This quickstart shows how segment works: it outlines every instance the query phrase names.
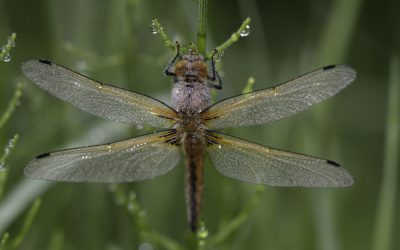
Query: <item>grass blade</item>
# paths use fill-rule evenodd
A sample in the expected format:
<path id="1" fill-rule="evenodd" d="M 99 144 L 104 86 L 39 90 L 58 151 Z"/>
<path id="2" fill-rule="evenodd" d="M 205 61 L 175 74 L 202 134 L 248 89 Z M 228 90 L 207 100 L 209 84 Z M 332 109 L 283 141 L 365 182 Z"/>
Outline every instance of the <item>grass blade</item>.
<path id="1" fill-rule="evenodd" d="M 40 207 L 41 203 L 41 199 L 39 198 L 37 198 L 34 202 L 29 210 L 27 215 L 24 221 L 22 228 L 20 232 L 14 240 L 13 239 L 12 245 L 12 249 L 17 249 L 20 245 L 25 237 L 30 228 L 31 228 L 33 220 L 35 217 Z"/>
<path id="2" fill-rule="evenodd" d="M 375 226 L 375 231 L 372 245 L 374 250 L 386 250 L 391 249 L 392 232 L 394 217 L 396 195 L 396 191 L 398 171 L 399 160 L 398 156 L 399 152 L 399 124 L 400 120 L 399 116 L 400 110 L 400 66 L 398 57 L 394 56 L 391 61 L 390 66 L 390 74 L 388 94 L 386 125 L 386 131 L 385 146 L 383 168 L 383 174 L 381 188 L 379 196 L 376 219 Z"/>

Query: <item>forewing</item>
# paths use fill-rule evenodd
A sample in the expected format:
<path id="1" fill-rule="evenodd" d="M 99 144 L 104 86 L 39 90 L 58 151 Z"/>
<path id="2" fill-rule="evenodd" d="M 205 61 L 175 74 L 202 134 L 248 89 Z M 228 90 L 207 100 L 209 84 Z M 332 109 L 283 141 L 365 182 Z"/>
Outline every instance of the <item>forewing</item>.
<path id="1" fill-rule="evenodd" d="M 22 64 L 22 70 L 24 74 L 42 88 L 51 94 L 63 100 L 68 102 L 81 109 L 101 117 L 124 123 L 132 123 L 140 125 L 148 125 L 159 128 L 168 128 L 174 123 L 177 116 L 175 111 L 163 103 L 155 99 L 126 90 L 114 87 L 94 81 L 89 78 L 46 60 L 31 60 Z"/>
<path id="2" fill-rule="evenodd" d="M 336 163 L 331 161 L 300 154 L 275 149 L 267 147 L 222 134 L 208 131 L 206 136 L 208 144 L 207 152 L 213 163 L 219 172 L 226 176 L 246 182 L 276 186 L 292 186 L 315 187 L 339 187 L 352 185 L 354 181 L 348 171 L 341 167 Z"/>
<path id="3" fill-rule="evenodd" d="M 180 158 L 179 148 L 176 143 L 178 139 L 174 130 L 169 130 L 142 136 L 127 140 L 109 144 L 72 149 L 49 153 L 41 154 L 30 162 L 26 167 L 24 172 L 26 176 L 38 179 L 61 181 L 80 182 L 99 182 L 112 183 L 119 182 L 138 181 L 156 177 L 164 174 L 171 170 L 178 162 Z"/>
<path id="4" fill-rule="evenodd" d="M 355 79 L 357 73 L 351 68 L 344 65 L 331 65 L 304 75 L 275 87 L 249 93 L 230 98 L 217 103 L 202 112 L 202 117 L 207 127 L 211 129 L 218 129 L 230 127 L 236 127 L 261 124 L 269 122 L 289 116 L 302 111 L 315 104 L 325 99 L 338 93 Z"/>

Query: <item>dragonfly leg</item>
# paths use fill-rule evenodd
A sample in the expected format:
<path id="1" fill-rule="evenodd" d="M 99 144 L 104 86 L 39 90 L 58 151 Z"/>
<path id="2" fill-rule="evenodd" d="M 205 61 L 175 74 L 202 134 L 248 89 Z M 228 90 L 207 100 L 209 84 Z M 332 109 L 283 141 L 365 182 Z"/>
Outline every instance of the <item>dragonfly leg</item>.
<path id="1" fill-rule="evenodd" d="M 208 81 L 209 79 L 208 86 L 217 89 L 222 89 L 222 81 L 220 76 L 216 69 L 215 64 L 215 56 L 218 52 L 218 50 L 214 48 L 214 52 L 212 56 L 211 57 L 211 61 L 212 75 L 207 77 Z"/>
<path id="2" fill-rule="evenodd" d="M 175 57 L 168 63 L 164 71 L 164 74 L 168 76 L 175 76 L 175 74 L 174 70 L 171 69 L 174 67 L 174 66 L 177 59 L 181 57 L 180 54 L 180 45 L 177 41 L 176 43 L 177 53 Z"/>

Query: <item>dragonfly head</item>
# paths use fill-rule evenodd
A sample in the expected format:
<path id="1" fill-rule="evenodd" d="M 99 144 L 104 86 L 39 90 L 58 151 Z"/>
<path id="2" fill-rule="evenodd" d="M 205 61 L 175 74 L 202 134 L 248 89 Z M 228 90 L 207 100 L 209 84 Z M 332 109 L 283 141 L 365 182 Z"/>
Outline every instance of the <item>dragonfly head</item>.
<path id="1" fill-rule="evenodd" d="M 191 49 L 190 49 L 188 54 L 183 55 L 179 61 L 175 64 L 175 73 L 178 78 L 183 80 L 190 79 L 198 80 L 202 81 L 203 80 L 207 77 L 208 73 L 208 69 L 207 65 L 203 56 L 198 54 L 195 50 Z"/>

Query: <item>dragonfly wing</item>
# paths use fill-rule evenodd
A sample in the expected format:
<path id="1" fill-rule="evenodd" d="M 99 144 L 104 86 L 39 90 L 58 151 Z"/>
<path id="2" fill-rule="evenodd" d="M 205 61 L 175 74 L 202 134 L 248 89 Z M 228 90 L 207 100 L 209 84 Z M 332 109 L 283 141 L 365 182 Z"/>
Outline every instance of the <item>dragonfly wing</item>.
<path id="1" fill-rule="evenodd" d="M 219 102 L 202 112 L 202 117 L 207 127 L 211 129 L 218 129 L 230 127 L 236 127 L 261 124 L 280 119 L 302 111 L 315 104 L 325 99 L 338 93 L 355 79 L 357 73 L 351 68 L 344 65 L 332 65 L 314 71 L 282 84 L 275 87 L 249 93 L 230 98 Z"/>
<path id="2" fill-rule="evenodd" d="M 140 125 L 148 125 L 159 128 L 169 128 L 175 121 L 177 115 L 174 110 L 158 100 L 126 90 L 114 87 L 94 81 L 80 74 L 46 60 L 30 60 L 22 64 L 22 70 L 24 74 L 42 88 L 51 94 L 63 100 L 68 102 L 81 109 L 90 113 L 119 122 L 126 123 L 132 123 Z"/>
<path id="3" fill-rule="evenodd" d="M 71 149 L 56 152 L 41 154 L 30 162 L 26 167 L 24 172 L 26 176 L 38 179 L 61 181 L 82 182 L 103 182 L 107 183 L 137 181 L 156 177 L 166 173 L 176 166 L 180 158 L 180 154 L 179 147 L 176 143 L 177 138 L 175 130 L 168 130 L 138 137 L 127 140 L 109 144 Z"/>
<path id="4" fill-rule="evenodd" d="M 219 172 L 226 176 L 246 182 L 276 186 L 292 186 L 315 187 L 339 187 L 352 185 L 354 181 L 348 171 L 341 167 L 337 163 L 327 160 L 290 152 L 275 149 L 267 147 L 229 136 L 214 132 L 208 131 L 206 135 L 208 144 L 207 151 L 209 156 Z"/>

